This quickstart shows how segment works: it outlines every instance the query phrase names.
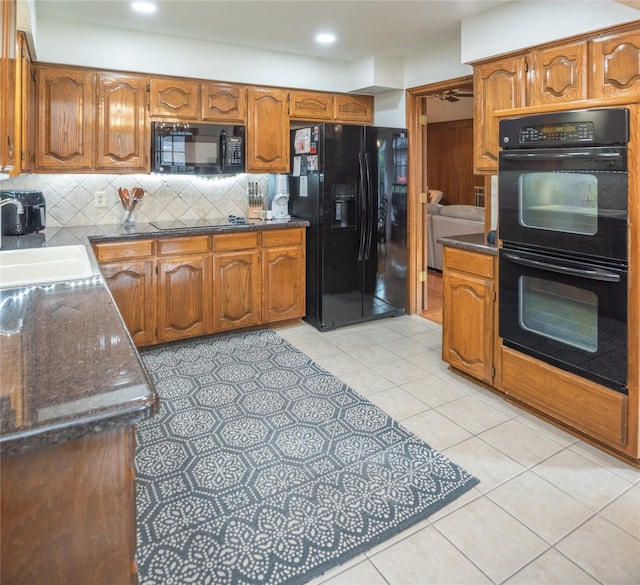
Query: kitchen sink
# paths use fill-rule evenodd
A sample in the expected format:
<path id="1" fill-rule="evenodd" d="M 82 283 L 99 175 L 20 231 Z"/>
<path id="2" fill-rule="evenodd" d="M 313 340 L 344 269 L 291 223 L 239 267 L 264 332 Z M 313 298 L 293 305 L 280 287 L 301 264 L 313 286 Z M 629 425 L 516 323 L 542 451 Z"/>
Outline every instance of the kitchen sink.
<path id="1" fill-rule="evenodd" d="M 47 283 L 88 278 L 98 273 L 94 268 L 84 245 L 68 245 L 40 248 L 34 248 L 0 251 L 0 288 L 19 287 L 42 283 Z"/>

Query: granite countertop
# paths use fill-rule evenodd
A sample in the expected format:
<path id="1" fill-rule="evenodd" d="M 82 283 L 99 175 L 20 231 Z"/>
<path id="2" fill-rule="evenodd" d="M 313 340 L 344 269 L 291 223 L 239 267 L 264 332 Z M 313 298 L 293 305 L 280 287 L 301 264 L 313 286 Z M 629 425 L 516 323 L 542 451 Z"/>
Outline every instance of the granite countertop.
<path id="1" fill-rule="evenodd" d="M 171 237 L 206 234 L 272 230 L 310 226 L 309 221 L 292 218 L 288 220 L 258 220 L 248 219 L 245 224 L 231 223 L 228 218 L 201 220 L 178 220 L 147 223 L 136 223 L 130 226 L 124 224 L 58 227 L 47 227 L 42 233 L 22 236 L 2 236 L 2 250 L 7 249 L 83 244 L 88 245 L 90 241 L 110 241 L 117 240 Z"/>
<path id="2" fill-rule="evenodd" d="M 3 371 L 1 387 L 0 446 L 3 455 L 25 451 L 125 425 L 134 424 L 150 416 L 157 407 L 157 396 L 101 276 L 96 276 L 83 280 L 0 290 L 0 359 Z"/>
<path id="3" fill-rule="evenodd" d="M 482 233 L 453 236 L 442 236 L 437 239 L 437 242 L 443 245 L 466 250 L 473 251 L 490 255 L 497 255 L 498 251 L 497 244 L 488 242 L 486 234 Z"/>
<path id="4" fill-rule="evenodd" d="M 303 220 L 249 220 L 244 224 L 234 224 L 226 218 L 217 220 L 199 220 L 164 223 L 137 223 L 132 226 L 106 225 L 64 227 L 48 227 L 41 233 L 22 236 L 2 236 L 2 250 L 83 244 L 87 247 L 97 275 L 87 279 L 14 288 L 0 289 L 0 362 L 2 366 L 0 389 L 0 450 L 3 455 L 17 453 L 136 423 L 152 415 L 158 407 L 157 395 L 102 277 L 90 245 L 90 241 L 171 237 L 198 234 L 221 233 L 306 227 L 309 223 Z"/>

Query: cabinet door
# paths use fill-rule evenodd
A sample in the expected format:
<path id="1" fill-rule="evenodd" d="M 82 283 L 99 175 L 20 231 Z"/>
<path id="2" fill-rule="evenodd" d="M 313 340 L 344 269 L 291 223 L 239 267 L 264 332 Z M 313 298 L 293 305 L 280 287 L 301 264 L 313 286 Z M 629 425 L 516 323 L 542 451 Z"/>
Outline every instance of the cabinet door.
<path id="1" fill-rule="evenodd" d="M 157 337 L 160 342 L 207 334 L 211 332 L 211 254 L 161 258 L 157 260 L 158 271 L 158 326 Z"/>
<path id="2" fill-rule="evenodd" d="M 526 87 L 525 72 L 525 56 L 515 56 L 474 66 L 474 92 L 477 97 L 474 101 L 474 162 L 475 172 L 483 172 L 488 171 L 497 172 L 498 150 L 498 123 L 493 114 L 496 110 L 517 108 L 525 106 Z"/>
<path id="3" fill-rule="evenodd" d="M 492 383 L 493 353 L 493 282 L 481 278 L 449 271 L 445 268 L 443 275 L 443 359 L 452 366 L 488 383 Z"/>
<path id="4" fill-rule="evenodd" d="M 213 122 L 246 124 L 247 110 L 247 87 L 222 83 L 203 82 L 201 86 L 201 117 L 203 121 L 209 121 Z"/>
<path id="5" fill-rule="evenodd" d="M 630 31 L 625 31 L 597 38 L 590 43 L 590 59 L 592 66 L 592 76 L 591 99 L 610 98 L 622 96 L 638 96 L 640 92 L 640 32 L 637 28 Z"/>
<path id="6" fill-rule="evenodd" d="M 20 105 L 19 126 L 21 150 L 20 161 L 20 172 L 24 173 L 31 172 L 35 163 L 36 137 L 36 125 L 35 120 L 37 104 L 35 73 L 25 34 L 20 31 L 19 36 L 20 68 Z"/>
<path id="7" fill-rule="evenodd" d="M 373 123 L 373 97 L 369 96 L 365 96 L 344 94 L 336 94 L 335 100 L 334 120 L 339 122 L 352 123 L 359 123 L 369 125 Z"/>
<path id="8" fill-rule="evenodd" d="M 289 124 L 287 100 L 288 92 L 282 89 L 262 88 L 249 88 L 248 95 L 247 162 L 246 167 L 248 171 L 275 173 L 289 173 Z"/>
<path id="9" fill-rule="evenodd" d="M 214 255 L 214 331 L 220 331 L 255 325 L 261 323 L 260 306 L 260 288 L 259 249 L 234 252 L 227 252 Z"/>
<path id="10" fill-rule="evenodd" d="M 573 101 L 587 100 L 587 41 L 581 41 L 545 49 L 540 49 L 533 52 L 531 61 L 533 66 L 529 69 L 530 89 L 528 99 L 529 105 L 535 105 Z"/>
<path id="11" fill-rule="evenodd" d="M 199 82 L 194 80 L 152 77 L 149 84 L 150 98 L 150 116 L 155 117 L 175 118 L 181 120 L 197 120 L 200 112 L 199 99 Z"/>
<path id="12" fill-rule="evenodd" d="M 0 31 L 1 35 L 0 40 L 0 172 L 14 172 L 17 154 L 15 146 L 16 139 L 15 132 L 16 56 L 16 4 L 15 0 L 2 1 L 2 21 Z"/>
<path id="13" fill-rule="evenodd" d="M 305 313 L 305 264 L 304 253 L 301 246 L 285 246 L 264 249 L 262 253 L 263 279 L 263 322 L 267 323 L 303 317 Z"/>
<path id="14" fill-rule="evenodd" d="M 110 291 L 121 315 L 134 342 L 138 346 L 143 346 L 155 343 L 156 311 L 155 261 L 151 259 L 143 260 L 120 262 L 101 265 L 101 270 Z"/>
<path id="15" fill-rule="evenodd" d="M 146 78 L 140 76 L 105 73 L 99 73 L 97 82 L 98 102 L 96 170 L 110 170 L 115 169 L 131 172 L 148 172 L 146 161 L 149 146 L 146 137 Z"/>
<path id="16" fill-rule="evenodd" d="M 38 170 L 73 171 L 91 170 L 93 164 L 93 155 L 95 148 L 95 103 L 94 72 L 79 69 L 45 66 L 38 69 L 37 83 L 38 101 L 38 124 L 36 158 L 36 166 Z"/>
<path id="17" fill-rule="evenodd" d="M 335 105 L 335 99 L 334 95 L 325 93 L 304 91 L 291 91 L 289 94 L 289 114 L 292 119 L 331 120 L 333 117 Z"/>

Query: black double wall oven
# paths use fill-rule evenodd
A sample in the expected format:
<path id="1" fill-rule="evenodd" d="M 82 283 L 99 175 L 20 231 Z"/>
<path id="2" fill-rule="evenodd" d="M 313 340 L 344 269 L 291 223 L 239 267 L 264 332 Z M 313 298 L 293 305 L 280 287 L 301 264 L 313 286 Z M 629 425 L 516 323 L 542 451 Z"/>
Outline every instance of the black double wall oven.
<path id="1" fill-rule="evenodd" d="M 504 345 L 623 393 L 627 393 L 628 205 L 627 146 L 629 135 L 629 113 L 624 107 L 551 113 L 501 120 L 499 131 L 502 148 L 499 157 L 499 203 L 498 228 L 502 246 L 499 252 L 499 329 Z"/>

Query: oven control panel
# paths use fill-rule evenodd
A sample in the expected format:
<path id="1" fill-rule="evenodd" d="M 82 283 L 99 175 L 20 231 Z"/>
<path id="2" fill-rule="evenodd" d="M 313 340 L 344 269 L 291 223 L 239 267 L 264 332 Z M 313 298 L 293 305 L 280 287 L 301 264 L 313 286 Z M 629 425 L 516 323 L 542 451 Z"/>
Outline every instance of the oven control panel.
<path id="1" fill-rule="evenodd" d="M 499 135 L 500 145 L 505 149 L 529 149 L 580 146 L 600 146 L 623 145 L 629 141 L 629 110 L 625 108 L 600 108 L 546 113 L 499 120 Z"/>
<path id="2" fill-rule="evenodd" d="M 593 122 L 578 122 L 580 123 L 547 124 L 525 127 L 520 130 L 520 143 L 561 142 L 578 142 L 593 141 L 595 138 L 595 131 Z"/>

